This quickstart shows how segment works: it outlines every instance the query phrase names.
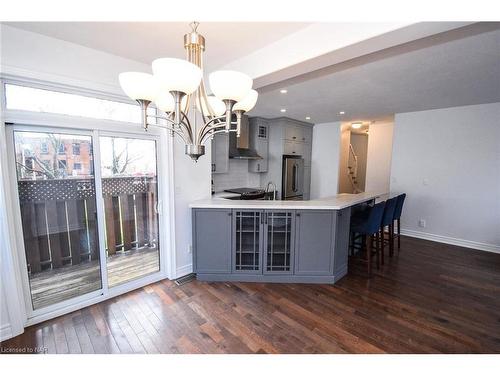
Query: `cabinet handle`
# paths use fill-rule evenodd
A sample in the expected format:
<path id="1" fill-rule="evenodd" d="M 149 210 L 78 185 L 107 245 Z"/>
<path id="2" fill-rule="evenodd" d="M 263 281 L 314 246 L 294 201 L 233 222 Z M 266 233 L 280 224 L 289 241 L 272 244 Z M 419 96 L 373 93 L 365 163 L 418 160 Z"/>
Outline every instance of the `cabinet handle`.
<path id="1" fill-rule="evenodd" d="M 300 213 L 296 213 L 296 216 L 299 217 L 300 217 Z"/>
<path id="2" fill-rule="evenodd" d="M 296 136 L 294 136 L 291 138 L 295 140 L 296 138 Z"/>
<path id="3" fill-rule="evenodd" d="M 260 171 L 260 164 L 257 164 L 257 171 Z"/>
<path id="4" fill-rule="evenodd" d="M 267 226 L 268 222 L 268 217 L 267 213 L 264 213 L 265 217 L 265 223 Z"/>
<path id="5" fill-rule="evenodd" d="M 260 223 L 262 226 L 263 222 L 263 215 L 265 214 L 261 213 L 260 216 Z"/>

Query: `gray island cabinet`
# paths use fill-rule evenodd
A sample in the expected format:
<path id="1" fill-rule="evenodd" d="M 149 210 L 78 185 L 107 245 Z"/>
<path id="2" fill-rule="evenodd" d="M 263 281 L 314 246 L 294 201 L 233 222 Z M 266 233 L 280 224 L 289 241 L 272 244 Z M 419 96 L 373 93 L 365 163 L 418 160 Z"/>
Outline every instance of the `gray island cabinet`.
<path id="1" fill-rule="evenodd" d="M 198 280 L 205 281 L 277 282 L 290 283 L 335 283 L 347 273 L 350 214 L 352 206 L 373 200 L 380 195 L 367 193 L 359 194 L 341 194 L 333 197 L 306 201 L 238 201 L 216 198 L 194 202 L 190 205 L 192 209 L 194 270 Z"/>

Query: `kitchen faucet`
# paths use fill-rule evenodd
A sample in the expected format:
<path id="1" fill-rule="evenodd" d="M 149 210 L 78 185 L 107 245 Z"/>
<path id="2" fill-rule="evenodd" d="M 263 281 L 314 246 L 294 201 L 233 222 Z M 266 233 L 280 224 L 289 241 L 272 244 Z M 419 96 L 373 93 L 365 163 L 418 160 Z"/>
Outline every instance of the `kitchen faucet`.
<path id="1" fill-rule="evenodd" d="M 270 181 L 267 183 L 266 190 L 266 197 L 270 190 L 270 187 L 272 187 L 273 191 L 272 189 L 273 194 L 272 196 L 272 200 L 276 200 L 277 188 L 274 182 Z"/>

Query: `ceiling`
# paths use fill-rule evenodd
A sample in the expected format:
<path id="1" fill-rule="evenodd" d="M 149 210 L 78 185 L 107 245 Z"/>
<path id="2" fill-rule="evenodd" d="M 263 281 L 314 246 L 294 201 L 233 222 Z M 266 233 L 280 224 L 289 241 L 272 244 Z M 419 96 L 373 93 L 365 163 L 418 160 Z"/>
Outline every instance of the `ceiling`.
<path id="1" fill-rule="evenodd" d="M 377 120 L 398 113 L 500 101 L 500 23 L 476 23 L 457 32 L 442 33 L 442 38 L 433 36 L 349 60 L 268 86 L 259 88 L 259 100 L 251 115 L 271 118 L 285 116 L 315 123 L 358 120 L 367 121 Z M 184 57 L 183 35 L 190 30 L 188 22 L 12 22 L 4 24 L 75 43 L 148 64 L 157 57 Z M 261 22 L 206 22 L 199 25 L 199 31 L 207 38 L 207 49 L 205 54 L 206 72 L 210 72 L 311 25 L 307 23 Z M 288 90 L 287 94 L 279 93 L 284 87 Z M 293 49 L 308 47 L 293 45 Z M 338 115 L 343 110 L 346 115 Z M 279 111 L 286 108 L 285 114 Z"/>
<path id="2" fill-rule="evenodd" d="M 173 57 L 184 58 L 183 36 L 190 31 L 189 22 L 5 22 L 4 24 L 40 34 L 78 44 L 144 63 L 149 64 L 155 59 L 161 57 Z M 219 68 L 232 61 L 301 29 L 309 25 L 308 23 L 280 22 L 204 22 L 199 25 L 198 30 L 206 39 L 206 50 L 204 56 L 206 71 L 211 71 Z"/>
<path id="3" fill-rule="evenodd" d="M 401 51 L 382 54 L 371 60 L 367 59 L 359 63 L 342 64 L 325 72 L 290 80 L 261 89 L 257 106 L 251 111 L 251 115 L 271 118 L 284 116 L 316 123 L 358 120 L 369 121 L 397 113 L 494 102 L 500 102 L 500 29 L 494 30 L 432 45 L 426 45 L 415 48 L 406 48 Z M 288 89 L 287 94 L 281 94 L 279 89 Z M 339 111 L 344 111 L 345 115 L 339 115 Z M 310 116 L 311 120 L 305 120 L 306 116 Z M 279 112 L 286 108 L 286 113 Z"/>

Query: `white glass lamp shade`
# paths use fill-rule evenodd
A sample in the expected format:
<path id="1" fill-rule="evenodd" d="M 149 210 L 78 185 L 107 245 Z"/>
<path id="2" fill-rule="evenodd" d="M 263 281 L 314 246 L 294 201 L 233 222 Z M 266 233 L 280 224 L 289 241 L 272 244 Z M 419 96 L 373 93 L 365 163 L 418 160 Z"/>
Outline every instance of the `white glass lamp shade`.
<path id="1" fill-rule="evenodd" d="M 170 112 L 174 111 L 175 103 L 173 96 L 168 92 L 164 91 L 158 95 L 155 100 L 156 107 L 160 110 L 166 112 Z"/>
<path id="2" fill-rule="evenodd" d="M 221 101 L 221 100 L 214 96 L 210 95 L 211 96 L 207 96 L 207 100 L 208 104 L 212 110 L 213 114 L 217 117 L 218 117 L 225 113 L 226 109 L 225 103 Z M 197 107 L 200 111 L 201 109 L 205 115 L 210 115 L 210 112 L 205 100 L 201 98 L 201 107 L 199 102 L 197 99 Z"/>
<path id="3" fill-rule="evenodd" d="M 143 100 L 154 101 L 157 95 L 159 90 L 159 86 L 156 80 L 153 75 L 147 73 L 137 72 L 124 72 L 119 75 L 119 81 L 121 86 L 123 90 L 131 99 L 136 100 Z"/>
<path id="4" fill-rule="evenodd" d="M 253 81 L 249 76 L 240 72 L 224 70 L 214 72 L 209 75 L 210 88 L 216 97 L 221 100 L 233 100 L 237 102 L 244 98 L 252 87 Z"/>
<path id="5" fill-rule="evenodd" d="M 233 111 L 241 110 L 245 112 L 247 112 L 251 110 L 255 105 L 257 101 L 258 96 L 258 92 L 255 90 L 251 89 L 247 95 L 240 101 L 235 104 L 233 108 Z"/>
<path id="6" fill-rule="evenodd" d="M 199 67 L 185 60 L 173 58 L 161 58 L 153 61 L 152 68 L 154 75 L 157 79 L 162 90 L 171 91 L 179 91 L 189 95 L 198 88 L 202 78 L 202 72 Z"/>

